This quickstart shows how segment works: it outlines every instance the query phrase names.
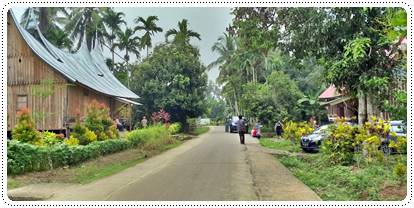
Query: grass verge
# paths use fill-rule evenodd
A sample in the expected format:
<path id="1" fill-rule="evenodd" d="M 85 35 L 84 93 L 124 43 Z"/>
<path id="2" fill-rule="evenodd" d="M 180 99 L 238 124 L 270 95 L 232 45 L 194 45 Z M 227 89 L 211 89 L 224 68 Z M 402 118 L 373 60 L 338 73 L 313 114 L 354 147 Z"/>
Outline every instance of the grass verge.
<path id="1" fill-rule="evenodd" d="M 140 163 L 153 156 L 178 146 L 185 142 L 177 139 L 173 142 L 168 144 L 153 146 L 149 149 L 142 148 L 131 149 L 116 153 L 97 158 L 98 159 L 91 160 L 76 166 L 59 168 L 47 171 L 26 173 L 26 174 L 15 176 L 9 176 L 7 180 L 9 190 L 15 188 L 31 184 L 40 183 L 73 183 L 86 184 L 105 177 L 115 174 Z"/>
<path id="2" fill-rule="evenodd" d="M 207 133 L 209 131 L 209 127 L 198 127 L 192 132 L 190 133 L 193 135 L 194 135 L 198 136 L 202 134 Z"/>
<path id="3" fill-rule="evenodd" d="M 274 140 L 267 138 L 264 138 L 260 139 L 260 144 L 264 147 L 272 149 L 282 150 L 290 152 L 301 152 L 301 149 L 299 145 L 295 144 L 290 141 L 282 139 L 278 140 Z"/>
<path id="4" fill-rule="evenodd" d="M 306 155 L 308 156 L 299 158 L 292 156 L 279 156 L 278 158 L 292 173 L 313 190 L 324 200 L 344 201 L 365 200 L 403 200 L 406 195 L 406 186 L 405 182 L 393 174 L 393 164 L 396 160 L 395 156 L 390 156 L 388 163 L 371 164 L 359 167 L 353 166 L 329 165 L 318 155 Z"/>
<path id="5" fill-rule="evenodd" d="M 333 201 L 379 200 L 403 200 L 406 196 L 406 185 L 405 178 L 398 178 L 394 173 L 394 166 L 397 160 L 399 159 L 406 163 L 406 155 L 391 155 L 386 158 L 387 161 L 368 164 L 363 164 L 359 166 L 351 166 L 333 165 L 326 162 L 321 154 L 302 154 L 301 157 L 286 155 L 278 155 L 277 157 L 283 165 L 285 165 L 295 176 L 312 189 L 324 200 Z M 287 151 L 293 153 L 302 152 L 300 146 L 289 141 L 281 139 L 275 140 L 264 138 L 259 141 L 262 146 L 267 148 Z"/>

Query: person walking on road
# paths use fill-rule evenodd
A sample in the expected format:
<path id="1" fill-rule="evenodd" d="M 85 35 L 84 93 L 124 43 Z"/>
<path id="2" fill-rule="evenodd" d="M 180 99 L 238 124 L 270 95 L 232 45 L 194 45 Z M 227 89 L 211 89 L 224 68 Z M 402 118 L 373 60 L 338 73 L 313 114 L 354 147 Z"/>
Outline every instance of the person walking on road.
<path id="1" fill-rule="evenodd" d="M 277 137 L 280 138 L 282 134 L 283 129 L 283 125 L 280 120 L 275 124 L 275 128 L 274 126 L 276 133 Z"/>
<path id="2" fill-rule="evenodd" d="M 240 114 L 239 119 L 237 122 L 237 129 L 239 134 L 240 142 L 240 143 L 244 145 L 245 143 L 245 139 L 246 127 L 245 122 L 242 116 Z"/>

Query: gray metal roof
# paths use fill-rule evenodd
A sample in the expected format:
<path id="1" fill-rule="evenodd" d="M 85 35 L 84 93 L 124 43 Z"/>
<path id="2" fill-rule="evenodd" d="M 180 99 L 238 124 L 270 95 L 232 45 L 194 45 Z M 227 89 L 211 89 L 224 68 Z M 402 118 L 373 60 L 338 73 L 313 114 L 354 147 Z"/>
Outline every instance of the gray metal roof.
<path id="1" fill-rule="evenodd" d="M 127 99 L 123 98 L 116 98 L 118 101 L 129 104 L 138 105 L 138 106 L 143 104 Z"/>
<path id="2" fill-rule="evenodd" d="M 85 44 L 82 44 L 81 48 L 75 53 L 66 52 L 56 47 L 52 44 L 38 31 L 41 41 L 40 41 L 35 38 L 19 24 L 19 23 L 11 10 L 10 12 L 12 17 L 23 38 L 32 50 L 44 61 L 71 81 L 77 82 L 94 90 L 111 96 L 127 98 L 138 98 L 140 97 L 123 85 L 110 71 L 105 62 L 105 60 L 99 47 L 95 47 L 90 53 Z"/>

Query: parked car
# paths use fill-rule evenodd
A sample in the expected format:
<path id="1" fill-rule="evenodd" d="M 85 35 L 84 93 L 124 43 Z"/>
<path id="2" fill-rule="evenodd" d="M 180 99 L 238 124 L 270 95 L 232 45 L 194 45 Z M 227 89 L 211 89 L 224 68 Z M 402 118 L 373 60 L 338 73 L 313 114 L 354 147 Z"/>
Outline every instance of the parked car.
<path id="1" fill-rule="evenodd" d="M 322 143 L 322 142 L 327 136 L 329 132 L 329 127 L 332 125 L 323 125 L 318 128 L 313 132 L 309 135 L 303 136 L 301 139 L 301 148 L 306 152 L 318 152 Z"/>
<path id="2" fill-rule="evenodd" d="M 237 127 L 237 123 L 239 119 L 238 116 L 234 116 L 231 118 L 230 129 L 230 133 L 237 133 L 238 131 Z M 248 126 L 246 118 L 242 117 L 244 118 L 241 118 L 245 120 L 246 129 L 246 133 L 249 133 Z"/>
<path id="3" fill-rule="evenodd" d="M 397 141 L 398 137 L 406 137 L 406 127 L 403 121 L 390 121 L 390 127 L 391 125 L 390 132 L 393 134 L 388 135 L 386 138 L 381 141 L 381 146 L 378 148 L 381 149 L 384 153 L 385 154 L 390 154 L 395 153 L 398 151 L 393 148 L 390 148 L 389 145 L 391 141 Z M 394 134 L 395 136 L 391 135 Z"/>

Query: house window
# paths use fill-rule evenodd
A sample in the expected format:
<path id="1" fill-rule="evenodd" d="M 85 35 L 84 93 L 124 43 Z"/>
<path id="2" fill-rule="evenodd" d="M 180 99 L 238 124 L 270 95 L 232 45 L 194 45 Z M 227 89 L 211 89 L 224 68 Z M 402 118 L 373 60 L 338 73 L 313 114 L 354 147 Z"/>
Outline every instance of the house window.
<path id="1" fill-rule="evenodd" d="M 28 106 L 28 100 L 27 95 L 18 95 L 17 98 L 17 110 L 24 109 L 22 108 L 27 108 Z"/>

